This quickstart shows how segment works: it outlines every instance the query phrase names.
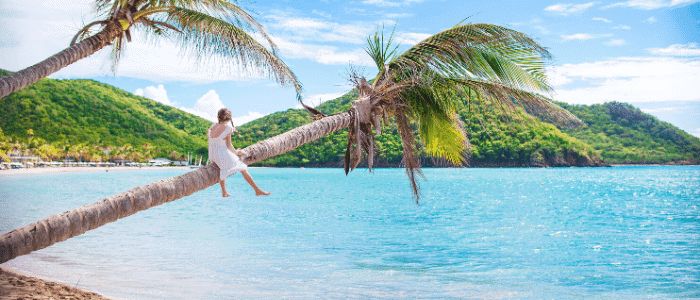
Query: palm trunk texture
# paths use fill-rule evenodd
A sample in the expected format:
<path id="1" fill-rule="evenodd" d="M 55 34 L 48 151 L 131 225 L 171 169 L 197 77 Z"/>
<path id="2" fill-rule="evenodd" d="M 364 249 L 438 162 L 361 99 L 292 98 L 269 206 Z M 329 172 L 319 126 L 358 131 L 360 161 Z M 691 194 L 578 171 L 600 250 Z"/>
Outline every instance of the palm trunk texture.
<path id="1" fill-rule="evenodd" d="M 17 257 L 45 248 L 53 244 L 84 233 L 89 230 L 93 229 L 146 209 L 187 196 L 216 184 L 219 182 L 219 167 L 212 164 L 176 177 L 165 179 L 118 194 L 84 206 L 61 213 L 52 215 L 42 220 L 11 231 L 0 236 L 0 264 Z M 244 149 L 243 161 L 248 165 L 292 150 L 303 144 L 313 141 L 338 130 L 348 127 L 352 119 L 348 112 L 329 116 L 252 145 Z"/>
<path id="2" fill-rule="evenodd" d="M 91 55 L 108 45 L 120 32 L 117 24 L 110 24 L 105 29 L 94 35 L 34 65 L 27 68 L 0 78 L 0 99 L 16 91 L 20 90 L 57 71 L 81 59 Z"/>

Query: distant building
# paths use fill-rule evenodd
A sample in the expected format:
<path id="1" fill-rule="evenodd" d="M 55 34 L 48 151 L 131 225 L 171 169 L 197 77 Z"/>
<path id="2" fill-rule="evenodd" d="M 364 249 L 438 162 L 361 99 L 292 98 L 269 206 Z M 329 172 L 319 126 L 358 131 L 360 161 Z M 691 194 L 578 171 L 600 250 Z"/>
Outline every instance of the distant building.
<path id="1" fill-rule="evenodd" d="M 10 165 L 14 166 L 17 165 L 23 165 L 23 167 L 31 168 L 35 166 L 35 165 L 42 160 L 39 156 L 27 156 L 11 154 L 7 156 L 10 158 Z"/>
<path id="2" fill-rule="evenodd" d="M 149 165 L 159 166 L 166 165 L 170 165 L 172 161 L 166 158 L 157 158 L 149 160 Z"/>
<path id="3" fill-rule="evenodd" d="M 177 166 L 185 166 L 189 165 L 188 162 L 189 161 L 173 161 L 172 163 Z"/>

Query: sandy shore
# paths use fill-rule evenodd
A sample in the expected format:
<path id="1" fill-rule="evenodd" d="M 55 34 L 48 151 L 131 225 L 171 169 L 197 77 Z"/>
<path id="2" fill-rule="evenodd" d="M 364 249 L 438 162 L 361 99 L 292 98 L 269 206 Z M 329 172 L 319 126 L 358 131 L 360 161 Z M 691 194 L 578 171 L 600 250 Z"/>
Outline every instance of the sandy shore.
<path id="1" fill-rule="evenodd" d="M 26 275 L 4 267 L 0 267 L 0 299 L 76 299 L 103 300 L 110 299 L 93 292 L 85 291 L 63 284 Z"/>
<path id="2" fill-rule="evenodd" d="M 180 167 L 48 167 L 26 168 L 18 169 L 0 170 L 0 176 L 6 175 L 29 174 L 57 173 L 78 172 L 96 172 L 98 171 L 102 172 L 123 171 L 146 170 L 154 170 L 175 169 L 188 170 L 191 168 L 179 166 Z"/>

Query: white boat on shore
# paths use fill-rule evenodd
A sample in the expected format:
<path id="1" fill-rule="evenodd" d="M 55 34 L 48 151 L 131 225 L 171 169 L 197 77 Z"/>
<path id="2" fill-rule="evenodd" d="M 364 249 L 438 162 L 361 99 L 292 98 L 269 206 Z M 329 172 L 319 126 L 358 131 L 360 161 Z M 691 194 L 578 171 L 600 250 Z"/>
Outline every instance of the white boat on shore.
<path id="1" fill-rule="evenodd" d="M 199 161 L 197 165 L 192 165 L 191 164 L 190 169 L 197 169 L 201 167 L 201 163 L 202 157 L 201 158 L 200 156 Z"/>

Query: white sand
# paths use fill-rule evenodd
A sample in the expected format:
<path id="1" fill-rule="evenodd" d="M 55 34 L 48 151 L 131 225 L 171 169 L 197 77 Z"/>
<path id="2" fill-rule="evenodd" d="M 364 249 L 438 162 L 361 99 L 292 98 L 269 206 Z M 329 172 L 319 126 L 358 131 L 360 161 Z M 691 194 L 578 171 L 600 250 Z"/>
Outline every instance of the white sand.
<path id="1" fill-rule="evenodd" d="M 189 167 L 181 166 L 177 166 L 173 167 L 46 167 L 26 168 L 18 169 L 0 170 L 0 176 L 7 175 L 32 174 L 54 173 L 77 172 L 94 172 L 98 171 L 105 172 L 119 171 L 150 170 L 179 169 L 184 170 L 189 170 Z"/>

